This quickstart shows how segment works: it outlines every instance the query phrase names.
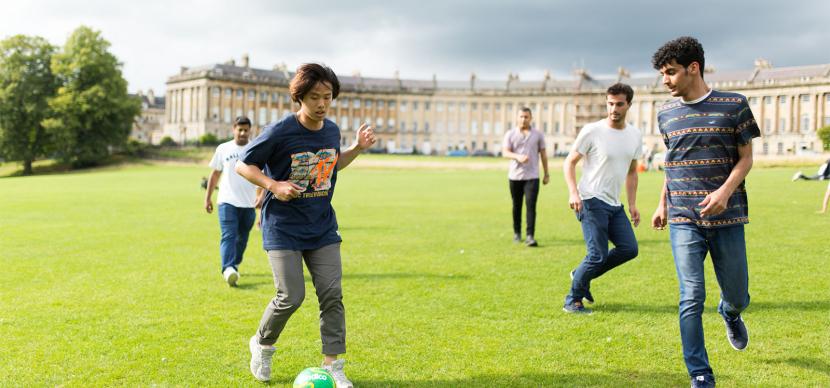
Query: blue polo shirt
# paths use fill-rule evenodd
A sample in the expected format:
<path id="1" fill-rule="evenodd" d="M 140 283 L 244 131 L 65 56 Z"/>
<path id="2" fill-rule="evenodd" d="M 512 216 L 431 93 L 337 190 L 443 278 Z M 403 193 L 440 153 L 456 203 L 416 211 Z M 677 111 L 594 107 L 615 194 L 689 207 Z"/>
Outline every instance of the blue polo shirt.
<path id="1" fill-rule="evenodd" d="M 312 250 L 341 241 L 335 213 L 331 204 L 337 177 L 337 162 L 340 151 L 340 130 L 334 122 L 326 119 L 322 129 L 315 131 L 307 129 L 300 124 L 295 115 L 291 114 L 276 122 L 268 125 L 244 150 L 241 160 L 244 164 L 255 165 L 271 178 L 278 181 L 290 181 L 304 188 L 299 197 L 286 202 L 280 201 L 270 192 L 266 192 L 262 208 L 261 218 L 264 250 Z"/>
<path id="2" fill-rule="evenodd" d="M 700 217 L 700 211 L 704 208 L 698 205 L 707 195 L 721 187 L 727 179 L 738 160 L 738 145 L 746 145 L 754 138 L 760 136 L 760 132 L 746 99 L 743 95 L 712 90 L 709 95 L 695 103 L 684 103 L 680 99 L 668 102 L 660 108 L 658 115 L 659 127 L 667 149 L 665 164 L 667 187 L 668 220 L 670 224 L 694 224 L 703 228 L 716 228 L 748 223 L 748 202 L 744 181 L 740 184 L 729 199 L 727 208 L 723 213 L 713 216 Z"/>

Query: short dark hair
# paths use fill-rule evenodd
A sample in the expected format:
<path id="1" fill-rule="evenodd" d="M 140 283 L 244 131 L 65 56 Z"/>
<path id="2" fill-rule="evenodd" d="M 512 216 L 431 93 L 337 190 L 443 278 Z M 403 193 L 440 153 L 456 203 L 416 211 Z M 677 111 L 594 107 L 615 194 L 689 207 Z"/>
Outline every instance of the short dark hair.
<path id="1" fill-rule="evenodd" d="M 625 94 L 627 103 L 630 104 L 632 101 L 634 93 L 633 89 L 629 85 L 622 83 L 616 83 L 607 89 L 607 95 L 616 95 Z"/>
<path id="2" fill-rule="evenodd" d="M 237 116 L 234 121 L 234 126 L 245 125 L 251 126 L 251 120 L 246 116 Z"/>
<path id="3" fill-rule="evenodd" d="M 663 66 L 668 64 L 673 60 L 684 67 L 688 67 L 693 62 L 698 62 L 700 69 L 701 77 L 703 74 L 705 63 L 703 47 L 697 39 L 687 36 L 683 36 L 670 41 L 666 43 L 655 52 L 652 59 L 653 66 L 656 70 L 660 70 Z"/>
<path id="4" fill-rule="evenodd" d="M 519 109 L 520 112 L 525 112 L 531 115 L 532 117 L 532 112 L 530 108 L 524 106 Z"/>
<path id="5" fill-rule="evenodd" d="M 289 92 L 293 100 L 298 103 L 302 100 L 309 91 L 320 82 L 326 82 L 330 84 L 332 91 L 332 99 L 336 99 L 339 95 L 340 85 L 338 78 L 332 69 L 324 65 L 313 63 L 307 63 L 298 67 L 296 72 L 289 85 Z"/>

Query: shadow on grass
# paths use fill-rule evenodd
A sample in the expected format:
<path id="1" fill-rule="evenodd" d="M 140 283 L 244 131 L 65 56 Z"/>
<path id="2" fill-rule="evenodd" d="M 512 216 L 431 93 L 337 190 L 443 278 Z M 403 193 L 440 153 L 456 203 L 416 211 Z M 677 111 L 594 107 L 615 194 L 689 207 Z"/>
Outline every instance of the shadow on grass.
<path id="1" fill-rule="evenodd" d="M 343 279 L 371 280 L 369 281 L 382 280 L 415 279 L 431 279 L 454 280 L 466 280 L 470 278 L 468 275 L 451 275 L 424 273 L 360 273 L 348 274 L 343 274 Z M 246 273 L 243 278 L 237 285 L 237 288 L 244 290 L 258 289 L 266 285 L 273 288 L 273 275 L 269 273 Z M 307 283 L 311 283 L 311 277 L 305 273 L 304 278 Z M 252 281 L 245 281 L 245 279 L 256 279 Z"/>
<path id="2" fill-rule="evenodd" d="M 830 301 L 826 300 L 818 300 L 816 301 L 805 301 L 751 302 L 748 309 L 748 313 L 757 312 L 765 310 L 782 310 L 805 311 L 825 311 L 830 310 Z M 623 313 L 627 312 L 646 313 L 665 313 L 678 314 L 678 304 L 664 305 L 647 305 L 611 303 L 599 303 L 595 309 L 598 312 L 619 312 Z M 703 314 L 717 313 L 717 307 L 706 307 Z"/>
<path id="3" fill-rule="evenodd" d="M 509 387 L 615 387 L 623 386 L 652 387 L 681 386 L 688 385 L 688 379 L 682 371 L 675 374 L 642 372 L 638 371 L 626 371 L 615 373 L 600 373 L 585 371 L 584 373 L 574 374 L 559 374 L 555 373 L 543 374 L 499 375 L 485 375 L 453 380 L 411 381 L 392 380 L 378 381 L 354 379 L 355 386 L 366 387 Z"/>
<path id="4" fill-rule="evenodd" d="M 830 376 L 830 362 L 819 358 L 801 357 L 795 358 L 765 360 L 766 363 L 773 364 L 785 364 L 799 368 L 810 370 Z"/>

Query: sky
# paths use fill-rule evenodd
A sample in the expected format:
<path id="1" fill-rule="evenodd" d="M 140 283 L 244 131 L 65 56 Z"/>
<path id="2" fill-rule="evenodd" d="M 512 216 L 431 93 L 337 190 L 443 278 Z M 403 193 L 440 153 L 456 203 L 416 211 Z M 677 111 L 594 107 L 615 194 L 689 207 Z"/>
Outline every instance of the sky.
<path id="1" fill-rule="evenodd" d="M 83 24 L 99 31 L 111 44 L 111 50 L 123 64 L 122 70 L 131 92 L 153 88 L 158 96 L 164 91 L 166 80 L 181 68 L 220 63 L 249 54 L 251 67 L 269 69 L 284 62 L 291 71 L 304 62 L 323 62 L 343 76 L 357 72 L 366 77 L 392 77 L 397 70 L 401 78 L 420 79 L 468 80 L 472 72 L 484 80 L 506 80 L 508 73 L 517 73 L 522 80 L 541 80 L 547 70 L 557 79 L 571 79 L 576 68 L 583 68 L 596 77 L 612 76 L 621 65 L 635 75 L 655 75 L 650 63 L 651 56 L 663 42 L 686 34 L 698 38 L 706 49 L 706 66 L 724 70 L 752 69 L 755 58 L 767 59 L 776 67 L 830 63 L 830 0 L 755 1 L 739 0 L 656 1 L 556 0 L 471 1 L 427 0 L 396 2 L 387 0 L 315 1 L 215 0 L 195 1 L 153 0 L 131 1 L 97 0 L 0 0 L 0 39 L 19 34 L 42 36 L 55 45 L 62 45 L 74 29 Z"/>

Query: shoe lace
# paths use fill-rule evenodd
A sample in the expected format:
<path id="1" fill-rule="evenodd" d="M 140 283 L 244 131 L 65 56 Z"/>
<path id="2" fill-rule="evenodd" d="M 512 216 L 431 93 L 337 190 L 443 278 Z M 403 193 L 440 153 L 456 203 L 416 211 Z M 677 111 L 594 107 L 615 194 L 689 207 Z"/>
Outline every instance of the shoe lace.
<path id="1" fill-rule="evenodd" d="M 349 381 L 345 374 L 344 369 L 344 361 L 335 361 L 330 368 L 330 372 L 333 378 L 337 381 Z"/>

